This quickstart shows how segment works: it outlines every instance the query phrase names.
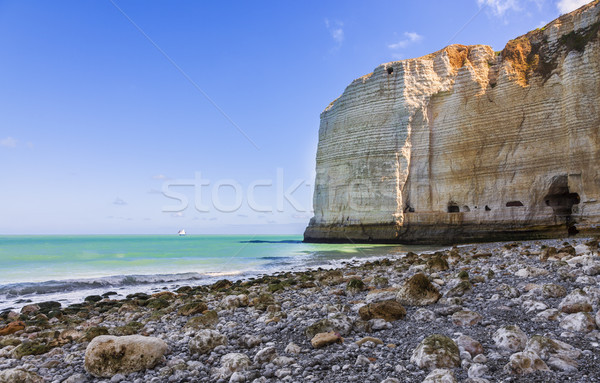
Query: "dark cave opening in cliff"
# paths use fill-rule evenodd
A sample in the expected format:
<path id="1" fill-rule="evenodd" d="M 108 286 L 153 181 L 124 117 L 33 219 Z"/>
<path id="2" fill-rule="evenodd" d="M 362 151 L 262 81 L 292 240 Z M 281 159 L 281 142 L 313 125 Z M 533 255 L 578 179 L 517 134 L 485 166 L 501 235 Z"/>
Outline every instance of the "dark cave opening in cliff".
<path id="1" fill-rule="evenodd" d="M 460 209 L 458 205 L 453 204 L 449 204 L 448 207 L 448 213 L 456 213 L 460 212 Z"/>
<path id="2" fill-rule="evenodd" d="M 571 192 L 568 185 L 568 177 L 564 175 L 554 177 L 547 194 L 544 198 L 545 204 L 553 209 L 553 211 L 556 217 L 564 219 L 569 235 L 574 235 L 578 233 L 575 222 L 571 216 L 572 215 L 573 205 L 576 205 L 580 203 L 580 197 L 578 193 Z"/>
<path id="3" fill-rule="evenodd" d="M 524 206 L 522 202 L 520 201 L 510 201 L 506 203 L 506 207 L 520 207 Z"/>

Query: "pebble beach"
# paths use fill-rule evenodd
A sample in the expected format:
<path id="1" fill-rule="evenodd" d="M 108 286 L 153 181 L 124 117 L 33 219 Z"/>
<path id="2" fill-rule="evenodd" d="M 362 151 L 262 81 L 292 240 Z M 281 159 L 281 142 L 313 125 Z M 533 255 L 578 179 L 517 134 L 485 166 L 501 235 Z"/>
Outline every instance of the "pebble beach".
<path id="1" fill-rule="evenodd" d="M 28 305 L 0 313 L 0 382 L 106 383 L 183 382 L 431 382 L 600 382 L 600 263 L 598 240 L 591 238 L 568 239 L 465 245 L 435 252 L 413 253 L 374 261 L 348 263 L 339 269 L 286 272 L 240 281 L 223 279 L 211 285 L 184 286 L 172 291 L 130 294 L 124 299 L 115 299 L 111 292 L 87 297 L 83 302 L 66 306 L 54 301 Z"/>

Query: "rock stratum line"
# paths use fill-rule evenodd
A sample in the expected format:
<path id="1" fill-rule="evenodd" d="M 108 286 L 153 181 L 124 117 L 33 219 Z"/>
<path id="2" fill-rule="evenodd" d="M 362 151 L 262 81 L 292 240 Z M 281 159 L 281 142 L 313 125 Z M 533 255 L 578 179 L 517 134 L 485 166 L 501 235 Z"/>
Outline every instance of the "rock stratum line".
<path id="1" fill-rule="evenodd" d="M 500 53 L 485 45 L 452 45 L 424 57 L 381 64 L 371 73 L 353 81 L 321 114 L 314 199 L 314 214 L 303 236 L 310 242 L 342 242 L 447 243 L 552 237 L 600 232 L 600 4 L 596 1 L 509 42 Z"/>

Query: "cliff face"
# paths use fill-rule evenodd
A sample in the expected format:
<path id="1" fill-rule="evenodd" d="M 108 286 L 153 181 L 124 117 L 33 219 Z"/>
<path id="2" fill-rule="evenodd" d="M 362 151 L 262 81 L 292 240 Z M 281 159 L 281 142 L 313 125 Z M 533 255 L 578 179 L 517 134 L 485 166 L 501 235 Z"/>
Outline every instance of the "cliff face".
<path id="1" fill-rule="evenodd" d="M 314 200 L 315 214 L 305 232 L 305 241 L 363 241 L 414 243 L 439 243 L 545 237 L 600 231 L 600 4 L 596 1 L 510 42 L 498 55 L 488 46 L 452 45 L 425 57 L 382 64 L 372 73 L 355 80 L 321 115 Z"/>

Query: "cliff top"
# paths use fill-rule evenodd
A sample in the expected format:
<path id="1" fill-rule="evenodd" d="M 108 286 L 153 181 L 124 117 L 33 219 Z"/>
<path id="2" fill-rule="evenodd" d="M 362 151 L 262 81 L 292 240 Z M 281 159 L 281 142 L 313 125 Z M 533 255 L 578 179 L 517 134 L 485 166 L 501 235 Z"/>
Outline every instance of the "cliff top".
<path id="1" fill-rule="evenodd" d="M 517 82 L 523 86 L 527 86 L 531 77 L 538 75 L 545 81 L 549 78 L 556 67 L 558 58 L 563 54 L 573 51 L 582 52 L 587 44 L 597 41 L 600 28 L 600 0 L 596 0 L 583 6 L 572 12 L 562 15 L 544 26 L 531 31 L 507 42 L 503 50 L 496 53 L 497 58 L 496 62 L 489 62 L 490 66 L 509 64 Z M 452 44 L 432 53 L 420 57 L 384 63 L 380 65 L 372 72 L 355 79 L 352 83 L 368 81 L 377 72 L 382 71 L 391 74 L 394 70 L 412 62 L 426 60 L 431 60 L 445 52 L 448 56 L 451 65 L 456 69 L 463 67 L 468 61 L 469 52 L 476 48 L 481 48 L 491 51 L 491 47 L 487 45 L 472 45 Z M 326 107 L 324 112 L 328 111 L 339 98 L 339 97 Z"/>

